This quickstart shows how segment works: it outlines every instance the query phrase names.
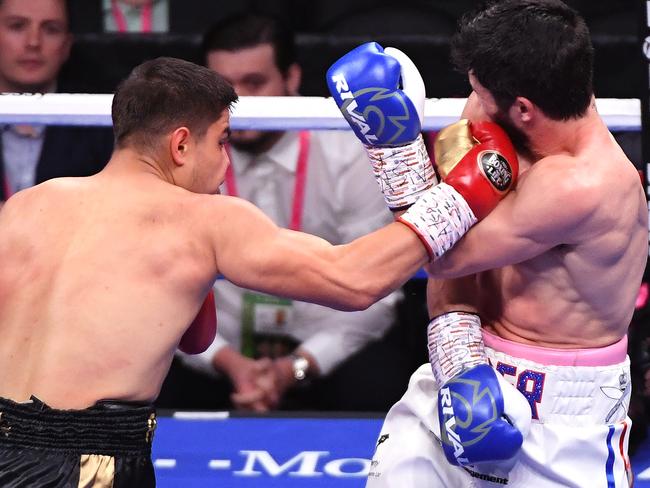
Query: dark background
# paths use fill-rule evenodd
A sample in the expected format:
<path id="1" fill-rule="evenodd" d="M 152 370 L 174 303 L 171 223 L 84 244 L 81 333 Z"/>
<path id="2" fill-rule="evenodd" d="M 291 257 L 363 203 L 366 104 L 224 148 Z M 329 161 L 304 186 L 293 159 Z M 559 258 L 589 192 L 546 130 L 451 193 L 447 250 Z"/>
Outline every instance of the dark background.
<path id="1" fill-rule="evenodd" d="M 62 84 L 69 92 L 111 93 L 118 82 L 126 76 L 133 67 L 145 60 L 164 55 L 200 62 L 199 44 L 202 32 L 215 21 L 235 12 L 254 11 L 276 15 L 291 25 L 297 34 L 298 58 L 303 67 L 304 77 L 301 93 L 308 96 L 328 96 L 324 76 L 330 64 L 350 49 L 366 41 L 374 40 L 385 46 L 398 47 L 412 58 L 425 79 L 428 97 L 462 97 L 467 95 L 469 88 L 464 76 L 453 71 L 449 61 L 449 40 L 455 29 L 458 16 L 481 3 L 473 0 L 404 0 L 400 1 L 362 0 L 283 0 L 222 2 L 215 0 L 171 0 L 170 34 L 101 34 L 100 14 L 92 5 L 101 3 L 88 0 L 70 0 L 71 23 L 77 39 L 71 57 L 63 73 Z M 640 33 L 645 19 L 641 19 L 640 3 L 632 0 L 568 0 L 585 18 L 590 27 L 595 48 L 595 95 L 600 98 L 639 98 L 644 88 L 644 60 L 641 50 Z"/>

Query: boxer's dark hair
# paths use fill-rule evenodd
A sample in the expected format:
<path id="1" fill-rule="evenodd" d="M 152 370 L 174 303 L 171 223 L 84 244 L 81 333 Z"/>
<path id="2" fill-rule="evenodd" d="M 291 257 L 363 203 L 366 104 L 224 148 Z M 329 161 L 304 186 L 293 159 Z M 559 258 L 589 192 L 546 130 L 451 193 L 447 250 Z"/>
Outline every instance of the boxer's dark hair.
<path id="1" fill-rule="evenodd" d="M 549 117 L 558 120 L 566 120 L 584 115 L 589 106 L 593 93 L 593 48 L 589 31 L 584 19 L 574 10 L 559 0 L 502 0 L 490 2 L 485 8 L 464 16 L 459 23 L 459 30 L 452 40 L 452 61 L 462 73 L 472 72 L 477 79 L 494 97 L 501 110 L 507 110 L 518 96 L 526 97 L 534 103 Z"/>
<path id="2" fill-rule="evenodd" d="M 211 26 L 203 37 L 201 46 L 204 64 L 209 52 L 217 50 L 234 51 L 267 43 L 273 47 L 275 58 L 275 63 L 281 73 L 286 74 L 290 66 L 296 62 L 296 52 L 294 34 L 287 24 L 278 18 L 251 14 L 238 14 L 223 19 Z"/>
<path id="3" fill-rule="evenodd" d="M 224 109 L 229 108 L 238 99 L 234 89 L 226 80 L 212 70 L 184 60 L 166 57 L 161 57 L 144 63 L 136 67 L 126 79 L 120 83 L 113 98 L 112 109 L 113 126 L 116 147 L 120 148 L 131 145 L 143 150 L 156 148 L 161 136 L 178 127 L 187 126 L 197 138 L 204 135 L 208 127 L 220 117 Z"/>

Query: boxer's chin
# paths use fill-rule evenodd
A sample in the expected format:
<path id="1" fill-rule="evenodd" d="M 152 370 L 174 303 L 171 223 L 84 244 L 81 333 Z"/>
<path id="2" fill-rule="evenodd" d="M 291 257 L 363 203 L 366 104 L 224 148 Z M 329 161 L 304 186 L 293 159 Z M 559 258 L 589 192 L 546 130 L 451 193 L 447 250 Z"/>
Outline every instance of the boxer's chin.
<path id="1" fill-rule="evenodd" d="M 238 130 L 237 131 L 233 131 L 230 137 L 230 144 L 239 151 L 258 154 L 268 150 L 278 140 L 282 133 L 275 131 Z"/>

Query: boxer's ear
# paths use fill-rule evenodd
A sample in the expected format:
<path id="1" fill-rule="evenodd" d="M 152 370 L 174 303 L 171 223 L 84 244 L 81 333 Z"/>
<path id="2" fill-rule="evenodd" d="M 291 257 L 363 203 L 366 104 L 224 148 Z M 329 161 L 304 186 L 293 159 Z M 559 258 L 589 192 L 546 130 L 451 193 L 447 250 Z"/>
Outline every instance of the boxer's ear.
<path id="1" fill-rule="evenodd" d="M 531 122 L 535 115 L 537 108 L 528 98 L 524 97 L 516 97 L 510 109 L 510 115 L 512 119 L 516 123 L 520 123 L 527 124 Z"/>
<path id="2" fill-rule="evenodd" d="M 180 166 L 184 165 L 187 161 L 190 144 L 190 130 L 186 127 L 179 127 L 172 132 L 169 142 L 169 150 L 171 158 L 175 165 Z"/>

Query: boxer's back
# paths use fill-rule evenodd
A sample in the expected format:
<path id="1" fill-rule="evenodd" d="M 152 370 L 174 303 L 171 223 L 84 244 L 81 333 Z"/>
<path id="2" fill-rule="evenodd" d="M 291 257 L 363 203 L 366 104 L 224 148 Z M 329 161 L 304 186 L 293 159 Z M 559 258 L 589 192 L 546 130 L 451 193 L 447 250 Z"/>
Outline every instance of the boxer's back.
<path id="1" fill-rule="evenodd" d="M 0 215 L 0 321 L 0 395 L 21 401 L 34 394 L 53 406 L 64 408 L 83 407 L 101 398 L 152 399 L 157 393 L 179 338 L 198 310 L 207 284 L 215 276 L 214 253 L 207 241 L 198 234 L 193 209 L 197 200 L 210 197 L 191 193 L 160 181 L 150 175 L 139 175 L 130 179 L 109 177 L 102 173 L 90 178 L 54 180 L 14 196 Z"/>

